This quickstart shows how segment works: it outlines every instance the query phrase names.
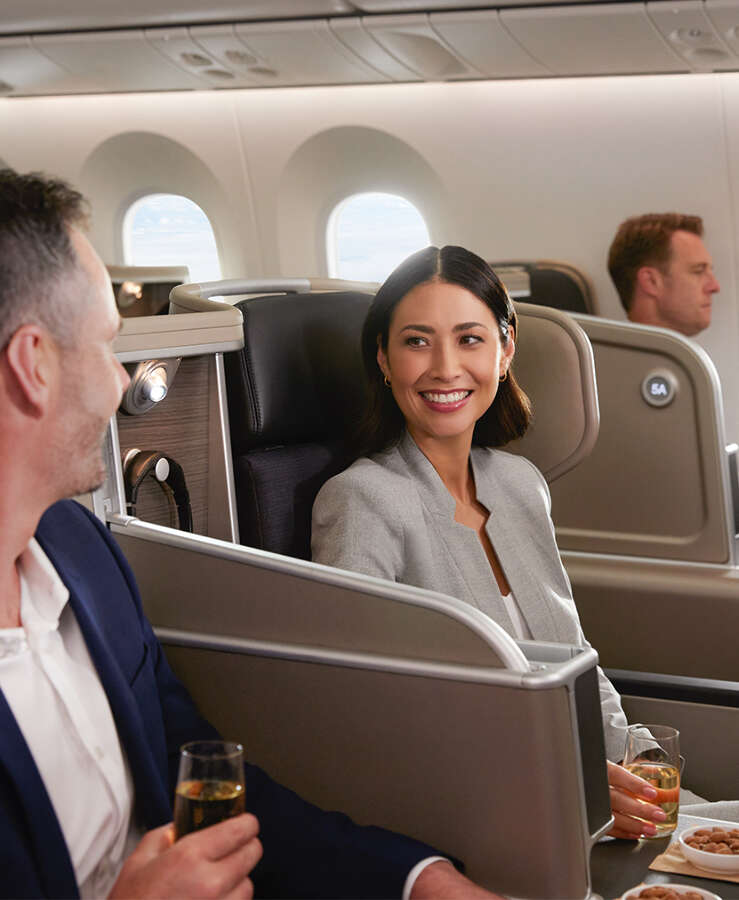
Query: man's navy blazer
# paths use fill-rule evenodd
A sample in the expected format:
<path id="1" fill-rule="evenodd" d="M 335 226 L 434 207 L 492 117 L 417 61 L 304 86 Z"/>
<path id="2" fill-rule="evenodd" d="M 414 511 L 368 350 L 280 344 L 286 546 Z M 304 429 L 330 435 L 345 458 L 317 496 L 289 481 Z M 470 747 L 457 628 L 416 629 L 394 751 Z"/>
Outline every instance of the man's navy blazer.
<path id="1" fill-rule="evenodd" d="M 181 743 L 218 735 L 198 713 L 185 689 L 174 676 L 143 612 L 133 575 L 116 543 L 102 524 L 83 507 L 69 500 L 53 505 L 42 517 L 35 536 L 69 590 L 70 601 L 105 691 L 134 780 L 136 817 L 148 830 L 172 820 L 171 803 Z M 278 897 L 400 897 L 407 873 L 419 861 L 435 852 L 424 844 L 378 828 L 357 826 L 344 814 L 324 812 L 276 783 L 255 766 L 246 766 L 246 807 L 259 818 L 264 855 L 253 874 L 256 895 Z M 0 693 L 0 897 L 78 897 L 78 888 L 66 844 L 42 779 L 4 696 Z M 86 802 L 83 789 L 78 802 Z"/>

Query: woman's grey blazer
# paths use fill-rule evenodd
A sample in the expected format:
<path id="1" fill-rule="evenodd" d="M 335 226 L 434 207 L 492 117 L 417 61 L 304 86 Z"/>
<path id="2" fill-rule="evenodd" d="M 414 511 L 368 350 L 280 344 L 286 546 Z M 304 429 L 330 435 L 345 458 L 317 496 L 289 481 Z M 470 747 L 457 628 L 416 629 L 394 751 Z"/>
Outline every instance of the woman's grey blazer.
<path id="1" fill-rule="evenodd" d="M 312 557 L 315 562 L 444 593 L 466 602 L 490 616 L 512 635 L 516 635 L 480 540 L 474 530 L 455 521 L 455 502 L 436 471 L 407 432 L 397 446 L 371 457 L 358 459 L 347 470 L 326 482 L 314 502 L 312 521 Z M 478 500 L 490 511 L 486 530 L 533 640 L 587 645 L 555 540 L 548 487 L 541 473 L 525 458 L 489 448 L 472 447 L 471 460 Z M 614 762 L 623 758 L 626 721 L 617 692 L 599 668 L 599 676 L 607 754 Z"/>

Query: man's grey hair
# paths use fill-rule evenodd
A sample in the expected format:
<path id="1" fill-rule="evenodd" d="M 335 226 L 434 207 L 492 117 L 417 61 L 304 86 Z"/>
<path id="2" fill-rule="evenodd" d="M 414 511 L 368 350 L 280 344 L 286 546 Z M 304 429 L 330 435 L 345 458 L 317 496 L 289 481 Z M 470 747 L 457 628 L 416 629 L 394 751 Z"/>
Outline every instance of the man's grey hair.
<path id="1" fill-rule="evenodd" d="M 37 173 L 21 175 L 10 169 L 1 169 L 0 174 L 0 351 L 4 348 L 17 330 L 24 325 L 33 324 L 44 326 L 62 346 L 73 347 L 80 316 L 90 294 L 90 289 L 70 239 L 69 228 L 86 226 L 88 210 L 84 197 L 64 181 L 49 178 Z"/>

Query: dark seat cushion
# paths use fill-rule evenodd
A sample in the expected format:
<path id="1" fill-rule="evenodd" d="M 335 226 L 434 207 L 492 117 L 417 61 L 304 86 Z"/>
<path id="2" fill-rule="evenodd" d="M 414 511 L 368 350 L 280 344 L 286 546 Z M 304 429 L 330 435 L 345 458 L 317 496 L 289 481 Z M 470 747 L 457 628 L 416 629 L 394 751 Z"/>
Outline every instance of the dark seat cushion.
<path id="1" fill-rule="evenodd" d="M 254 450 L 235 458 L 235 476 L 240 538 L 242 544 L 306 560 L 310 560 L 311 517 L 313 501 L 324 482 L 344 469 L 348 462 L 341 442 L 328 442 Z"/>
<path id="2" fill-rule="evenodd" d="M 323 483 L 348 465 L 344 442 L 355 420 L 365 408 L 365 380 L 360 347 L 362 325 L 373 297 L 355 291 L 294 295 L 280 295 L 250 299 L 237 304 L 244 316 L 244 350 L 225 356 L 225 363 L 240 536 L 242 544 L 309 560 L 312 503 Z"/>

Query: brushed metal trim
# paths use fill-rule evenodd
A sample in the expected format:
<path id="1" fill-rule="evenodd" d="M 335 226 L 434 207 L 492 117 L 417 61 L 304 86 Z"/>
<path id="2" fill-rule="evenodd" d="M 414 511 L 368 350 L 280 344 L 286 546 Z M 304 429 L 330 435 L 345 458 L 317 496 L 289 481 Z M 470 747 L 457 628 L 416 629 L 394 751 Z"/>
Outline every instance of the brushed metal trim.
<path id="1" fill-rule="evenodd" d="M 181 345 L 161 348 L 146 348 L 117 352 L 116 356 L 120 363 L 145 361 L 154 357 L 159 358 L 164 358 L 207 355 L 219 352 L 222 353 L 241 349 L 243 345 L 243 338 L 239 340 L 229 340 L 204 344 Z"/>
<path id="2" fill-rule="evenodd" d="M 93 512 L 103 522 L 108 521 L 111 515 L 124 515 L 126 511 L 121 456 L 116 414 L 114 414 L 109 423 L 104 442 L 103 453 L 106 474 L 103 484 L 92 493 Z"/>
<path id="3" fill-rule="evenodd" d="M 565 567 L 568 559 L 575 561 L 612 562 L 631 565 L 646 565 L 664 569 L 671 568 L 696 569 L 713 572 L 717 574 L 736 571 L 738 565 L 727 563 L 719 563 L 674 559 L 659 557 L 638 556 L 623 554 L 610 554 L 602 552 L 594 552 L 578 550 L 560 549 L 560 556 Z"/>
<path id="4" fill-rule="evenodd" d="M 515 641 L 496 623 L 477 609 L 445 595 L 387 581 L 369 576 L 337 569 L 199 535 L 186 533 L 130 517 L 113 514 L 107 517 L 112 531 L 186 550 L 196 550 L 207 555 L 231 560 L 310 580 L 355 590 L 413 605 L 429 608 L 464 624 L 496 653 L 504 664 L 523 672 L 529 671 L 529 664 Z"/>
<path id="5" fill-rule="evenodd" d="M 573 660 L 567 661 L 554 671 L 523 673 L 504 668 L 493 668 L 417 660 L 359 652 L 341 651 L 307 645 L 256 640 L 184 631 L 165 627 L 155 627 L 155 632 L 161 644 L 318 664 L 471 683 L 486 684 L 530 690 L 548 690 L 559 687 L 570 687 L 575 677 L 593 665 L 595 653 L 586 649 Z"/>
<path id="6" fill-rule="evenodd" d="M 217 415 L 219 441 L 215 439 L 215 435 L 211 431 L 211 460 L 219 455 L 225 478 L 228 527 L 230 534 L 230 539 L 234 544 L 239 544 L 239 529 L 236 500 L 230 432 L 223 353 L 219 352 L 214 355 L 215 377 L 215 398 L 211 397 L 211 406 L 210 415 Z M 216 405 L 215 412 L 212 407 L 214 401 Z M 209 500 L 209 517 L 210 515 L 210 498 Z"/>

